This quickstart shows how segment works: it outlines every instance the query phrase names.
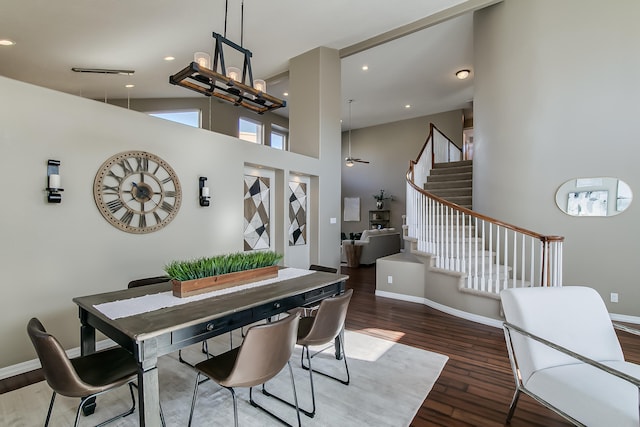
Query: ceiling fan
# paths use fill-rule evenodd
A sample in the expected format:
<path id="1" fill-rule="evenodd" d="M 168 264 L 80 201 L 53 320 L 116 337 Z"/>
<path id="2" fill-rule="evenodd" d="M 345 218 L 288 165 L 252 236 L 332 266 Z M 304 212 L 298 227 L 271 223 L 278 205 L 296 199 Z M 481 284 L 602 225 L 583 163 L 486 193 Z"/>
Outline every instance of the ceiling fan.
<path id="1" fill-rule="evenodd" d="M 348 145 L 348 157 L 345 158 L 346 165 L 347 167 L 351 167 L 353 166 L 355 162 L 363 163 L 367 164 L 371 162 L 357 158 L 352 157 L 351 150 L 351 129 L 352 125 L 351 124 L 351 105 L 353 101 L 351 98 L 348 102 L 349 102 L 349 122 Z"/>

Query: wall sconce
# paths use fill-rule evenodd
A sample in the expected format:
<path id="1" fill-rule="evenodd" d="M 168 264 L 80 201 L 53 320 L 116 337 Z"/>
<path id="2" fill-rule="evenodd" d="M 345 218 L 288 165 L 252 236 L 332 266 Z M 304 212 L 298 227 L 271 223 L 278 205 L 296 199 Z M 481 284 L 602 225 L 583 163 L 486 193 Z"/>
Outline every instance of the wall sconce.
<path id="1" fill-rule="evenodd" d="M 208 178 L 204 177 L 199 177 L 199 200 L 200 206 L 204 207 L 208 207 L 210 204 L 210 200 L 209 202 L 210 197 L 209 188 L 205 184 Z"/>
<path id="2" fill-rule="evenodd" d="M 49 159 L 47 169 L 47 186 L 46 191 L 48 192 L 47 199 L 48 203 L 60 203 L 62 197 L 60 192 L 64 191 L 60 186 L 60 181 L 59 166 L 61 162 L 57 160 L 53 160 Z"/>

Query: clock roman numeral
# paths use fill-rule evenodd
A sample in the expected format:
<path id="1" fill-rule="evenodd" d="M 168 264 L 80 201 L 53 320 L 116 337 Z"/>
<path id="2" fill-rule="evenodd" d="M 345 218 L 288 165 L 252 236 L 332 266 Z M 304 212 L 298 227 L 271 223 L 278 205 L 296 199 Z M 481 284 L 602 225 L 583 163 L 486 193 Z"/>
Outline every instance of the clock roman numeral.
<path id="1" fill-rule="evenodd" d="M 136 172 L 144 172 L 148 171 L 149 165 L 149 160 L 146 158 L 140 157 L 136 157 L 136 164 L 137 162 Z"/>
<path id="2" fill-rule="evenodd" d="M 168 184 L 166 183 L 172 182 L 172 178 L 173 177 L 169 176 L 168 177 L 164 179 L 161 182 L 164 184 Z"/>
<path id="3" fill-rule="evenodd" d="M 127 209 L 120 219 L 120 221 L 127 225 L 128 226 L 130 225 L 134 215 L 134 212 L 131 210 Z"/>
<path id="4" fill-rule="evenodd" d="M 165 197 L 174 198 L 175 198 L 176 194 L 176 192 L 171 190 L 169 191 L 167 191 L 164 193 Z"/>
<path id="5" fill-rule="evenodd" d="M 123 208 L 123 204 L 121 200 L 120 199 L 116 199 L 106 203 L 106 205 L 111 212 L 113 214 Z"/>
<path id="6" fill-rule="evenodd" d="M 156 224 L 162 223 L 161 222 L 162 220 L 161 219 L 157 212 L 154 211 L 153 214 L 154 218 L 156 222 Z"/>
<path id="7" fill-rule="evenodd" d="M 123 179 L 124 178 L 117 175 L 111 170 L 108 172 L 108 176 L 110 176 L 114 178 L 118 181 L 119 185 L 122 181 Z"/>
<path id="8" fill-rule="evenodd" d="M 141 214 L 139 218 L 139 225 L 138 223 L 139 228 L 144 228 L 147 226 L 146 222 L 146 218 L 145 214 Z"/>
<path id="9" fill-rule="evenodd" d="M 174 207 L 174 206 L 165 201 L 160 205 L 160 207 L 161 209 L 169 213 L 171 213 Z"/>
<path id="10" fill-rule="evenodd" d="M 130 174 L 134 172 L 134 171 L 130 164 L 128 159 L 123 159 L 122 161 L 118 163 L 121 167 L 123 169 L 124 173 L 125 176 Z"/>
<path id="11" fill-rule="evenodd" d="M 115 195 L 116 195 L 119 193 L 119 189 L 117 186 L 113 186 L 103 185 L 102 189 L 104 194 Z"/>

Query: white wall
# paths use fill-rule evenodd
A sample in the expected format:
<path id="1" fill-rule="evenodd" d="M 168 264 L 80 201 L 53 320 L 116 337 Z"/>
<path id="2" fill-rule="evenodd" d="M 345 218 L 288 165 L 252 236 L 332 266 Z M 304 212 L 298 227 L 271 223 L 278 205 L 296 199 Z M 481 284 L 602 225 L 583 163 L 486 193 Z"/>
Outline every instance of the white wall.
<path id="1" fill-rule="evenodd" d="M 564 284 L 585 284 L 596 288 L 608 302 L 610 291 L 619 293 L 620 303 L 607 305 L 612 313 L 640 316 L 637 257 L 640 252 L 640 236 L 637 218 L 640 200 L 635 200 L 625 212 L 614 217 L 570 217 L 560 211 L 555 202 L 555 192 L 566 180 L 582 177 L 612 176 L 624 180 L 635 194 L 640 194 L 639 148 L 637 142 L 637 103 L 640 98 L 640 86 L 632 71 L 640 69 L 640 56 L 636 54 L 640 31 L 637 20 L 640 15 L 640 3 L 635 0 L 598 1 L 592 0 L 509 0 L 476 13 L 475 21 L 474 172 L 474 208 L 481 213 L 542 233 L 565 236 L 564 257 Z"/>
<path id="2" fill-rule="evenodd" d="M 0 368 L 36 358 L 26 333 L 26 325 L 30 317 L 36 316 L 69 348 L 79 346 L 79 323 L 73 297 L 125 288 L 131 279 L 162 274 L 164 264 L 172 260 L 243 250 L 243 176 L 246 163 L 276 171 L 276 203 L 285 199 L 290 171 L 316 177 L 318 189 L 313 218 L 322 219 L 329 236 L 310 244 L 326 264 L 339 265 L 339 224 L 330 224 L 329 217 L 339 217 L 339 195 L 340 170 L 337 157 L 318 159 L 241 141 L 235 138 L 170 122 L 140 113 L 6 79 L 0 77 L 0 176 L 5 184 L 0 229 L 0 266 L 3 277 L 3 294 L 0 300 L 0 333 L 3 350 L 0 354 Z M 147 235 L 133 235 L 118 230 L 103 219 L 93 201 L 93 179 L 102 162 L 113 154 L 134 149 L 149 151 L 167 161 L 177 173 L 183 189 L 182 205 L 176 218 L 162 230 Z M 64 191 L 61 205 L 47 204 L 45 191 L 47 158 L 59 160 Z M 198 203 L 198 176 L 207 176 L 212 198 L 210 208 L 201 208 Z M 275 234 L 278 249 L 282 250 L 287 239 L 288 217 L 281 208 Z M 324 142 L 339 145 L 339 130 L 335 138 Z"/>

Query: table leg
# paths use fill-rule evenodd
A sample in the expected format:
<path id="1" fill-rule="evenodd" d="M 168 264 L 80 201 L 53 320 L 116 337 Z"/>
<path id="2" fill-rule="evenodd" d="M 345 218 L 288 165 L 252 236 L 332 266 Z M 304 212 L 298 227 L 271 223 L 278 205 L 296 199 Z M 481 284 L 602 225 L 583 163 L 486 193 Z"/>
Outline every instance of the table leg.
<path id="1" fill-rule="evenodd" d="M 146 368 L 140 366 L 138 374 L 138 390 L 139 412 L 139 426 L 162 426 L 160 417 L 159 383 L 158 378 L 157 359 L 144 361 Z"/>
<path id="2" fill-rule="evenodd" d="M 95 328 L 88 325 L 82 324 L 80 329 L 81 335 L 80 339 L 81 355 L 84 356 L 90 354 L 95 353 L 96 349 L 95 334 Z M 96 408 L 96 397 L 91 397 L 93 398 L 88 399 L 82 409 L 84 415 L 86 416 L 90 415 L 94 413 Z"/>
<path id="3" fill-rule="evenodd" d="M 81 355 L 84 356 L 90 354 L 95 353 L 96 349 L 95 335 L 96 335 L 94 327 L 88 325 L 82 324 L 80 329 L 81 335 L 80 339 L 81 347 Z"/>

